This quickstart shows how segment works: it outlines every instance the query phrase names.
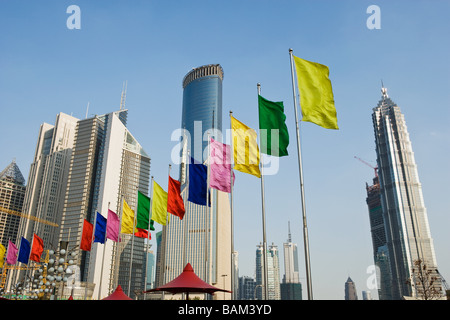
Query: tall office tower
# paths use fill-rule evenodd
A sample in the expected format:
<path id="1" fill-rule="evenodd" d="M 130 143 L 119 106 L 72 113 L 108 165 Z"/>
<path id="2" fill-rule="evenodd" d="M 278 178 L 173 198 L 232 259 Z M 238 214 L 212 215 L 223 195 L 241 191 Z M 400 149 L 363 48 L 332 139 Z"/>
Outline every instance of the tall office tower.
<path id="1" fill-rule="evenodd" d="M 256 298 L 255 295 L 255 279 L 247 276 L 242 276 L 244 277 L 239 277 L 239 286 L 237 298 L 239 300 L 253 300 Z"/>
<path id="2" fill-rule="evenodd" d="M 412 270 L 414 263 L 420 259 L 426 264 L 429 270 L 437 269 L 435 253 L 428 223 L 427 214 L 423 199 L 422 190 L 411 144 L 404 117 L 399 108 L 387 95 L 387 89 L 382 87 L 382 97 L 377 106 L 373 110 L 372 116 L 374 128 L 382 208 L 384 221 L 386 228 L 386 236 L 392 279 L 392 293 L 393 299 L 400 299 L 405 296 L 420 298 L 421 286 L 414 286 L 414 274 Z M 441 284 L 438 280 L 435 284 L 440 291 Z"/>
<path id="3" fill-rule="evenodd" d="M 76 126 L 78 119 L 63 113 L 59 113 L 56 117 L 54 125 L 43 123 L 40 127 L 37 143 L 33 160 L 30 167 L 27 190 L 24 201 L 23 212 L 35 218 L 36 219 L 24 219 L 21 224 L 19 233 L 26 238 L 31 240 L 34 232 L 41 237 L 47 249 L 58 249 L 59 234 L 65 194 L 70 163 L 72 152 Z"/>
<path id="4" fill-rule="evenodd" d="M 368 206 L 369 213 L 369 217 L 372 239 L 374 259 L 375 266 L 377 267 L 376 274 L 378 285 L 378 295 L 380 300 L 392 300 L 392 294 L 391 275 L 390 271 L 386 236 L 381 199 L 379 179 L 377 172 L 373 181 L 373 185 L 369 186 L 366 182 L 366 187 L 367 195 L 366 202 Z"/>
<path id="5" fill-rule="evenodd" d="M 138 190 L 145 194 L 148 194 L 150 174 L 150 158 L 142 148 L 126 127 L 127 109 L 82 120 L 77 123 L 73 152 L 71 160 L 65 202 L 61 224 L 60 240 L 68 241 L 70 246 L 79 246 L 81 239 L 84 218 L 95 225 L 96 213 L 100 212 L 106 219 L 109 209 L 121 215 L 122 199 L 134 210 L 136 209 Z M 80 269 L 80 273 L 83 281 L 96 284 L 93 295 L 94 299 L 106 297 L 119 283 L 126 293 L 135 298 L 135 290 L 140 291 L 144 289 L 146 254 L 144 243 L 144 239 L 122 234 L 120 243 L 107 240 L 105 244 L 93 243 L 91 251 L 82 251 L 77 263 Z M 133 254 L 131 257 L 131 247 L 133 247 Z"/>
<path id="6" fill-rule="evenodd" d="M 278 247 L 273 244 L 269 246 L 267 251 L 268 285 L 267 283 L 268 291 L 268 300 L 280 300 L 281 298 L 280 288 L 279 265 L 279 260 Z M 258 244 L 256 252 L 256 295 L 257 299 L 262 300 L 263 298 L 263 292 L 262 287 L 264 286 L 263 273 L 263 244 Z"/>
<path id="7" fill-rule="evenodd" d="M 356 288 L 356 286 L 352 279 L 349 276 L 345 284 L 345 300 L 358 300 Z"/>
<path id="8" fill-rule="evenodd" d="M 210 207 L 195 204 L 187 200 L 188 196 L 188 184 L 189 178 L 187 177 L 189 158 L 193 157 L 198 161 L 206 160 L 208 140 L 206 131 L 209 131 L 216 140 L 221 141 L 222 137 L 218 134 L 222 128 L 222 89 L 223 71 L 220 65 L 207 65 L 191 70 L 183 79 L 183 90 L 182 128 L 186 131 L 183 137 L 183 148 L 181 154 L 180 179 L 182 186 L 181 194 L 185 202 L 186 212 L 183 221 L 176 217 L 171 217 L 170 222 L 164 227 L 161 241 L 162 247 L 158 249 L 162 256 L 157 274 L 157 287 L 172 280 L 182 272 L 185 265 L 189 262 L 198 276 L 208 283 L 230 290 L 232 278 L 231 253 L 231 241 L 230 206 L 228 194 L 212 189 Z M 231 294 L 219 292 L 214 295 L 214 299 L 229 299 Z"/>
<path id="9" fill-rule="evenodd" d="M 218 64 L 213 65 L 207 65 L 192 69 L 184 78 L 182 83 L 183 93 L 182 121 L 181 126 L 187 136 L 183 136 L 182 164 L 180 168 L 180 180 L 182 184 L 185 182 L 187 165 L 190 157 L 202 162 L 206 160 L 205 153 L 208 145 L 207 134 L 208 130 L 212 137 L 219 141 L 222 141 L 221 130 L 222 132 L 222 82 L 224 77 L 223 68 Z"/>
<path id="10" fill-rule="evenodd" d="M 15 161 L 12 161 L 0 174 L 0 243 L 6 248 L 8 248 L 8 241 L 10 240 L 17 243 L 19 224 L 21 220 L 21 216 L 25 192 L 26 191 L 25 180 L 20 170 Z"/>
<path id="11" fill-rule="evenodd" d="M 288 225 L 288 242 L 283 244 L 284 252 L 284 261 L 285 273 L 283 277 L 283 280 L 280 286 L 282 300 L 301 300 L 301 286 L 299 278 L 299 271 L 298 260 L 297 245 L 292 242 L 291 234 L 290 229 L 290 222 Z"/>

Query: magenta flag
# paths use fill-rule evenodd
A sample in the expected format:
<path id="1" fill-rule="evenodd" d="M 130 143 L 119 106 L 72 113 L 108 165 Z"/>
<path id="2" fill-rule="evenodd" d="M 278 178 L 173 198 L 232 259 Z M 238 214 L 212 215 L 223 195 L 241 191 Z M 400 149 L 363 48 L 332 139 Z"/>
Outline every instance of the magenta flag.
<path id="1" fill-rule="evenodd" d="M 18 255 L 18 248 L 9 240 L 7 252 L 7 260 L 6 262 L 11 265 L 12 265 L 16 264 Z"/>
<path id="2" fill-rule="evenodd" d="M 219 142 L 211 138 L 210 149 L 210 187 L 224 192 L 230 193 L 231 191 L 230 177 L 231 171 L 231 150 L 230 146 Z M 233 185 L 235 180 L 234 171 L 233 173 Z"/>
<path id="3" fill-rule="evenodd" d="M 107 238 L 116 242 L 120 241 L 119 240 L 120 220 L 116 213 L 108 209 L 108 213 L 106 229 L 106 238 Z"/>

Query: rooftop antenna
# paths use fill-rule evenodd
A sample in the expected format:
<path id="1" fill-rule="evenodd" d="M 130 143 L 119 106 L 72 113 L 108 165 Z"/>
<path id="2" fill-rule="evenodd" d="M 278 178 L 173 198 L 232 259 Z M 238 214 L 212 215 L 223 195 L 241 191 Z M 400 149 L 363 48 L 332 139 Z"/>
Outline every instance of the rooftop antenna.
<path id="1" fill-rule="evenodd" d="M 290 227 L 290 221 L 288 221 L 288 242 L 291 243 L 292 241 Z"/>
<path id="2" fill-rule="evenodd" d="M 381 84 L 382 86 L 381 90 L 383 98 L 383 99 L 388 97 L 387 92 L 387 88 L 384 87 L 383 80 L 381 80 Z"/>
<path id="3" fill-rule="evenodd" d="M 127 82 L 126 80 L 123 84 L 123 88 L 121 96 L 120 110 L 124 109 L 125 107 L 126 94 L 127 86 Z"/>
<path id="4" fill-rule="evenodd" d="M 90 102 L 88 102 L 87 105 L 86 113 L 85 117 L 87 120 L 88 114 L 88 113 Z"/>

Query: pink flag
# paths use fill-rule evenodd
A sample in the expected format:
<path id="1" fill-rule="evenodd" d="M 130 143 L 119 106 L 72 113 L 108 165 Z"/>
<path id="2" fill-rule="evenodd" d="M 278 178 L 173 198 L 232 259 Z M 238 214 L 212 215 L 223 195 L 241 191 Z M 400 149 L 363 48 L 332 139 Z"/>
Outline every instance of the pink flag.
<path id="1" fill-rule="evenodd" d="M 18 248 L 9 240 L 7 252 L 7 263 L 11 265 L 12 265 L 16 264 L 17 260 L 18 252 Z"/>
<path id="2" fill-rule="evenodd" d="M 111 240 L 118 242 L 119 240 L 120 220 L 116 213 L 108 209 L 108 213 L 106 231 L 106 237 Z"/>
<path id="3" fill-rule="evenodd" d="M 230 146 L 222 143 L 218 142 L 211 138 L 210 149 L 210 187 L 224 192 L 230 193 L 231 191 L 230 179 L 231 169 L 231 150 Z M 233 174 L 233 185 L 235 179 L 234 172 Z"/>

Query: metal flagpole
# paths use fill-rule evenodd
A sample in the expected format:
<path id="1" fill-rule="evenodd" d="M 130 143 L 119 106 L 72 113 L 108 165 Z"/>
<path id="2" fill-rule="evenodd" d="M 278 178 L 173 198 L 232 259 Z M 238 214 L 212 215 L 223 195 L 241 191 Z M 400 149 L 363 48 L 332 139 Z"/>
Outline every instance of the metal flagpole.
<path id="1" fill-rule="evenodd" d="M 135 210 L 133 218 L 133 229 L 131 237 L 132 237 L 131 253 L 130 258 L 129 278 L 128 285 L 128 296 L 130 296 L 131 284 L 131 279 L 133 260 L 134 242 L 134 238 L 136 222 L 136 218 L 138 206 L 138 190 L 139 186 L 136 186 L 136 203 Z"/>
<path id="2" fill-rule="evenodd" d="M 98 296 L 98 300 L 100 300 L 101 296 L 102 281 L 103 275 L 103 269 L 105 253 L 106 246 L 107 240 L 107 229 L 106 227 L 105 233 L 104 244 L 103 248 L 102 261 L 100 277 L 99 290 Z M 110 203 L 110 202 L 108 202 L 108 209 L 109 211 Z"/>
<path id="3" fill-rule="evenodd" d="M 297 140 L 298 158 L 299 171 L 300 185 L 302 208 L 303 231 L 304 239 L 305 264 L 307 283 L 308 300 L 312 300 L 313 298 L 310 264 L 309 249 L 308 231 L 307 227 L 306 214 L 305 204 L 304 187 L 303 178 L 301 150 L 300 140 L 299 125 L 297 110 L 297 104 L 295 88 L 294 68 L 293 55 L 293 50 L 289 48 L 292 81 L 293 95 L 295 116 Z"/>
<path id="4" fill-rule="evenodd" d="M 114 272 L 115 274 L 114 278 L 115 286 L 116 288 L 118 285 L 118 279 L 120 260 L 121 241 L 122 235 L 121 237 L 122 227 L 122 223 L 123 209 L 124 197 L 122 193 L 121 195 L 119 209 L 119 215 L 120 223 L 118 237 L 118 242 L 115 243 L 116 248 L 115 259 L 115 268 Z"/>
<path id="5" fill-rule="evenodd" d="M 263 166 L 261 148 L 260 150 L 260 155 L 261 187 L 262 210 L 262 216 L 263 238 L 263 253 L 264 283 L 263 288 L 264 286 L 264 294 L 266 301 L 268 298 L 268 275 L 267 252 L 266 229 L 265 220 L 266 222 L 265 213 L 265 200 L 264 183 L 264 179 Z M 261 89 L 259 82 L 257 85 L 258 92 L 258 96 L 260 95 Z M 261 145 L 261 132 L 260 134 L 260 147 Z"/>
<path id="6" fill-rule="evenodd" d="M 208 141 L 207 146 L 207 158 L 205 162 L 206 162 L 207 168 L 207 179 L 206 198 L 206 202 L 204 222 L 205 235 L 204 239 L 205 243 L 204 242 L 205 252 L 205 264 L 204 268 L 205 272 L 204 273 L 204 281 L 210 284 L 209 275 L 210 277 L 208 270 L 209 260 L 210 258 L 208 252 L 209 254 L 209 236 L 208 231 L 209 219 L 209 215 L 208 215 L 210 203 L 209 200 L 210 168 L 209 164 L 210 158 L 209 159 L 210 149 L 210 134 L 211 133 L 207 132 L 207 137 Z"/>
<path id="7" fill-rule="evenodd" d="M 231 131 L 230 136 L 230 152 L 231 150 L 230 159 L 230 200 L 230 205 L 231 227 L 231 293 L 231 300 L 235 300 L 236 296 L 235 295 L 235 287 L 234 289 L 235 280 L 234 257 L 235 259 L 234 250 L 234 233 L 233 210 L 233 166 L 232 155 L 234 154 L 233 149 L 233 135 Z M 232 111 L 229 111 L 230 119 L 230 127 L 232 131 L 231 121 Z"/>
<path id="8" fill-rule="evenodd" d="M 145 263 L 146 267 L 145 270 L 144 289 L 144 300 L 146 300 L 146 295 L 145 291 L 147 290 L 147 282 L 148 274 L 147 270 L 148 258 L 148 253 L 150 245 L 150 235 L 151 217 L 150 219 L 151 214 L 152 202 L 150 201 L 148 229 L 147 230 L 148 234 L 147 238 L 146 255 L 145 254 L 146 259 Z M 151 176 L 151 180 L 152 182 L 150 188 L 150 196 L 153 197 L 152 195 L 153 183 L 153 176 Z"/>

